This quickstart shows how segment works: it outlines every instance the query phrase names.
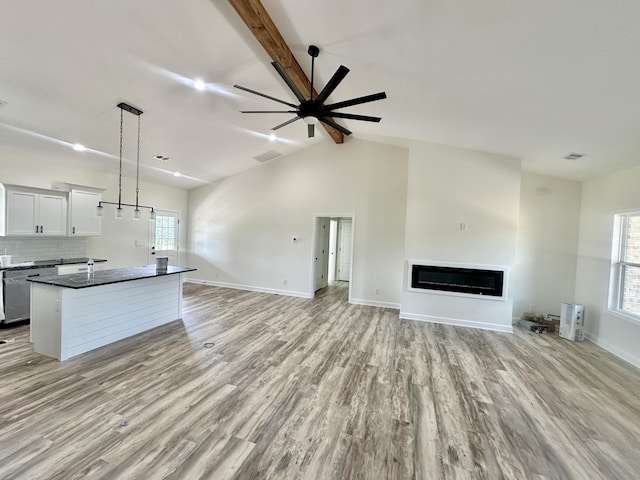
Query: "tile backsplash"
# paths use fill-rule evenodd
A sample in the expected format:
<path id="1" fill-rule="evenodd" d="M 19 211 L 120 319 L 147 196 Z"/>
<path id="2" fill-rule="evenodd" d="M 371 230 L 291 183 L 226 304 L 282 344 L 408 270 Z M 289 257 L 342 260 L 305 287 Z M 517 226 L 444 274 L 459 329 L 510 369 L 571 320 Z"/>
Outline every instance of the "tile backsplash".
<path id="1" fill-rule="evenodd" d="M 45 238 L 45 237 L 32 238 L 28 237 L 0 237 L 0 254 L 12 255 L 11 263 L 18 263 L 27 261 L 42 260 L 62 258 L 69 258 L 86 257 L 86 238 L 52 237 Z"/>

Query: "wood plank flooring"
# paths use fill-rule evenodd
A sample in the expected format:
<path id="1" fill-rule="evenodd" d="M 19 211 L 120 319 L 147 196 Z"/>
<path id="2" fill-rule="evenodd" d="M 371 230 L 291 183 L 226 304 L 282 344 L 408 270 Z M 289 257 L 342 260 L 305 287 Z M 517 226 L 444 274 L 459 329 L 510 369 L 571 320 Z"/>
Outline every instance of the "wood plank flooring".
<path id="1" fill-rule="evenodd" d="M 61 363 L 32 352 L 27 326 L 0 330 L 0 338 L 11 342 L 0 346 L 0 479 L 520 479 L 640 479 L 640 371 L 587 342 L 577 343 L 517 330 L 514 335 L 401 320 L 395 310 L 346 304 L 346 285 L 331 286 L 313 300 L 185 284 L 184 319 Z"/>

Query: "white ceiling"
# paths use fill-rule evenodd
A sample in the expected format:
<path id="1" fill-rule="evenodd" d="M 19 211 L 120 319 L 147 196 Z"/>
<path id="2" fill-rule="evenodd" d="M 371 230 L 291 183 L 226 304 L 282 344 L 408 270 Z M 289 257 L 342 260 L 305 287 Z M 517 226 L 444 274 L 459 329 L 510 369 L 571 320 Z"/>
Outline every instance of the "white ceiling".
<path id="1" fill-rule="evenodd" d="M 383 117 L 381 124 L 338 119 L 355 137 L 397 144 L 416 139 L 521 157 L 526 170 L 580 180 L 640 163 L 640 61 L 640 1 L 618 0 L 613 4 L 599 0 L 397 0 L 262 0 L 304 70 L 310 75 L 309 43 L 322 49 L 316 63 L 316 90 L 320 89 L 341 63 L 352 70 L 330 97 L 331 103 L 385 90 L 389 98 L 342 111 Z M 117 172 L 119 111 L 116 106 L 121 100 L 142 109 L 142 178 L 189 189 L 260 164 L 251 158 L 273 149 L 285 154 L 332 139 L 319 127 L 315 139 L 306 139 L 306 126 L 300 121 L 280 129 L 275 143 L 267 139 L 270 128 L 292 117 L 286 114 L 242 115 L 240 109 L 280 109 L 281 105 L 233 88 L 236 83 L 294 103 L 294 97 L 270 65 L 268 57 L 226 0 L 63 0 L 25 0 L 3 3 L 0 33 L 0 100 L 8 103 L 0 107 L 0 159 L 17 159 L 24 148 L 69 164 Z M 135 160 L 135 117 L 125 113 L 125 158 Z M 589 154 L 574 162 L 560 158 L 571 151 Z M 206 92 L 192 88 L 195 77 L 207 81 Z M 77 153 L 67 145 L 78 142 L 93 150 Z M 166 164 L 152 158 L 158 153 L 172 158 Z M 134 175 L 129 163 L 124 175 Z"/>

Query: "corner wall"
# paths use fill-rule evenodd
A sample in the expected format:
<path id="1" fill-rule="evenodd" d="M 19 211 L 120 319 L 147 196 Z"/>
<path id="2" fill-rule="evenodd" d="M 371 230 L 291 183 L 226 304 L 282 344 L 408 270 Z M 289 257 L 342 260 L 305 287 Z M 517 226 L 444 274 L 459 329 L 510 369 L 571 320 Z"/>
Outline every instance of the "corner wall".
<path id="1" fill-rule="evenodd" d="M 512 280 L 509 281 L 507 301 L 481 299 L 411 291 L 407 290 L 407 260 L 416 260 L 463 264 L 506 266 L 513 272 L 518 222 L 520 190 L 520 159 L 453 147 L 415 142 L 410 149 L 408 174 L 405 254 L 401 316 L 405 318 L 504 331 L 512 331 Z M 461 231 L 460 223 L 467 223 L 467 231 Z"/>
<path id="2" fill-rule="evenodd" d="M 560 315 L 561 302 L 574 302 L 582 183 L 538 174 L 523 172 L 522 177 L 520 200 L 520 219 L 518 227 L 516 260 L 513 279 L 514 318 L 520 318 L 524 312 L 534 312 Z"/>
<path id="3" fill-rule="evenodd" d="M 632 209 L 640 210 L 640 166 L 583 182 L 576 280 L 576 302 L 585 305 L 586 335 L 588 339 L 630 363 L 640 368 L 640 322 L 624 319 L 608 310 L 608 293 L 613 234 L 613 217 L 618 211 Z"/>

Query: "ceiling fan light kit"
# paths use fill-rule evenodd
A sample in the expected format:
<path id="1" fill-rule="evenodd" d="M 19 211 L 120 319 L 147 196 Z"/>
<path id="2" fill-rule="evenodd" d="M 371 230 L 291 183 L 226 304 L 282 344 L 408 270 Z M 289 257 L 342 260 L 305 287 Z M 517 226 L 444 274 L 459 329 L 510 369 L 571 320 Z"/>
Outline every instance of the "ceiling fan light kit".
<path id="1" fill-rule="evenodd" d="M 304 120 L 308 127 L 308 137 L 312 138 L 315 134 L 315 124 L 321 122 L 334 128 L 345 135 L 350 135 L 352 132 L 335 122 L 333 118 L 338 118 L 374 122 L 380 122 L 381 118 L 377 117 L 337 112 L 335 110 L 379 100 L 386 98 L 386 93 L 382 92 L 327 105 L 323 104 L 350 71 L 347 67 L 341 65 L 318 95 L 313 99 L 313 92 L 315 59 L 319 54 L 319 48 L 311 44 L 308 49 L 308 54 L 312 57 L 309 99 L 305 98 L 298 88 L 291 79 L 284 68 L 278 62 L 272 61 L 272 65 L 299 101 L 298 105 L 276 98 L 236 84 L 234 87 L 288 106 L 292 108 L 291 110 L 265 111 L 241 111 L 241 113 L 296 113 L 295 117 L 272 128 L 273 132 L 300 119 Z"/>

